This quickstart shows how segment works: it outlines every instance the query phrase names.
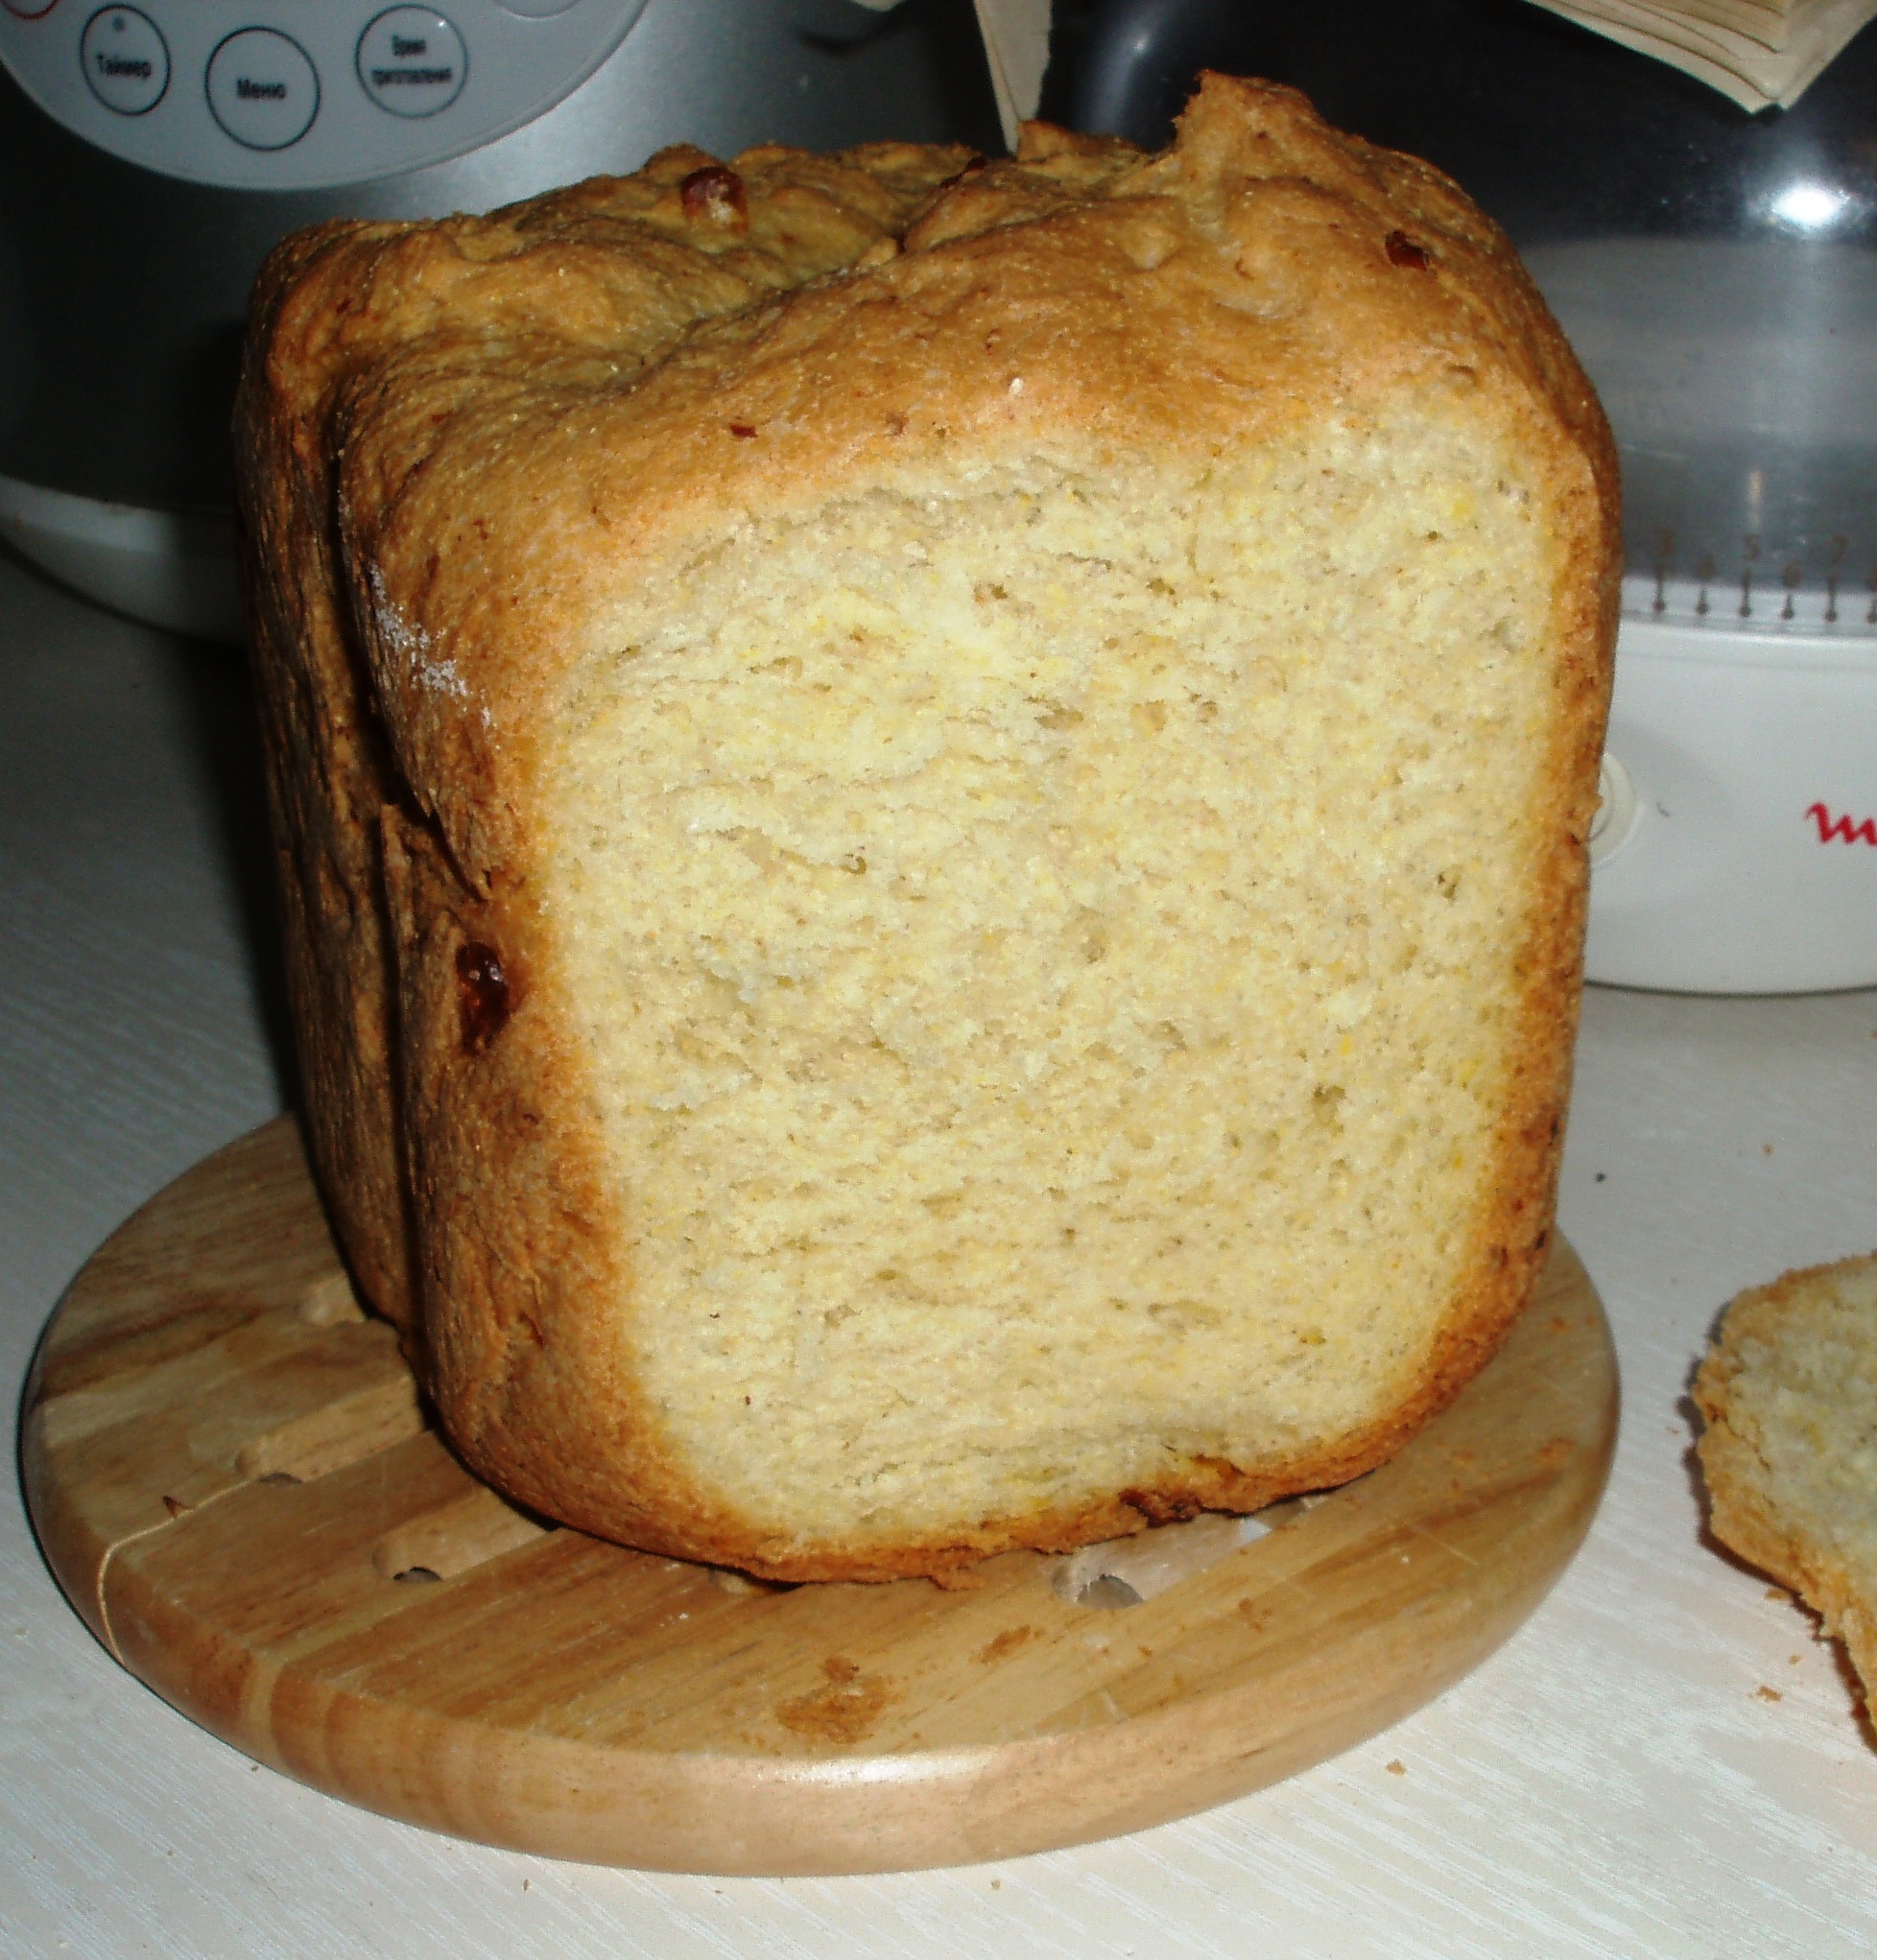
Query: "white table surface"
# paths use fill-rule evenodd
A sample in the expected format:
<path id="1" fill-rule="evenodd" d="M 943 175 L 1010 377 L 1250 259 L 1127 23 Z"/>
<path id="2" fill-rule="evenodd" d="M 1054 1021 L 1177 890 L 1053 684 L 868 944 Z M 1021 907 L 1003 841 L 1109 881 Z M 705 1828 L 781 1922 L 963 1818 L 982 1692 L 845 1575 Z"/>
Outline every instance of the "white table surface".
<path id="1" fill-rule="evenodd" d="M 1583 1551 L 1527 1626 L 1470 1678 L 1394 1730 L 1301 1777 L 1210 1813 L 1128 1839 L 997 1865 L 855 1879 L 715 1880 L 571 1866 L 449 1840 L 357 1811 L 251 1764 L 162 1704 L 108 1659 L 67 1606 L 35 1547 L 14 1478 L 0 1499 L 0 1951 L 8 1955 L 342 1956 L 1103 1955 L 1853 1956 L 1877 1952 L 1877 1754 L 1839 1659 L 1799 1608 L 1703 1543 L 1686 1385 L 1717 1311 L 1743 1285 L 1877 1243 L 1877 994 L 1730 1002 L 1593 990 L 1586 1004 L 1561 1218 L 1606 1301 L 1624 1371 L 1624 1427 L 1610 1489 Z M 0 557 L 0 1369 L 10 1420 L 39 1328 L 99 1240 L 172 1176 L 283 1105 L 251 741 L 239 662 L 98 613 Z"/>

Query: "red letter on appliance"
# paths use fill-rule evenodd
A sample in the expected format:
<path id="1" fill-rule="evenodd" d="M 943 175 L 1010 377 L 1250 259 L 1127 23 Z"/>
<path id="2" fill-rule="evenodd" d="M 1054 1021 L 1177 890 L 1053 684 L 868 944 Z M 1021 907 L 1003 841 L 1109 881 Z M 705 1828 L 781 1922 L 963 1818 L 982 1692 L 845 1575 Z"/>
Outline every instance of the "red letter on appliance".
<path id="1" fill-rule="evenodd" d="M 1867 817 L 1856 823 L 1847 813 L 1833 820 L 1826 805 L 1819 801 L 1808 807 L 1804 815 L 1817 820 L 1821 844 L 1834 838 L 1848 843 L 1859 841 L 1877 847 L 1877 818 Z"/>

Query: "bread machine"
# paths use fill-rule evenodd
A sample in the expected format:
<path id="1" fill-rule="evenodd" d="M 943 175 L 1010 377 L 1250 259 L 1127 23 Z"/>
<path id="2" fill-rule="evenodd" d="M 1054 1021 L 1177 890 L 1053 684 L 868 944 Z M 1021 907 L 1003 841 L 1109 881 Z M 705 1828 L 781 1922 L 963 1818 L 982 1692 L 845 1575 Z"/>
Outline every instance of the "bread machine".
<path id="1" fill-rule="evenodd" d="M 726 153 L 771 137 L 820 148 L 891 136 L 997 144 L 999 122 L 971 0 L 910 0 L 890 12 L 845 0 L 440 0 L 434 8 L 371 0 L 0 0 L 0 535 L 86 595 L 161 625 L 216 637 L 237 636 L 227 452 L 228 407 L 248 291 L 264 252 L 289 229 L 335 215 L 405 218 L 489 208 L 588 175 L 635 169 L 658 146 L 686 139 Z"/>
<path id="2" fill-rule="evenodd" d="M 1863 31 L 1791 108 L 1749 115 L 1702 83 L 1518 0 L 1057 0 L 1057 47 L 1043 110 L 1084 128 L 1159 143 L 1200 66 L 1264 74 L 1300 85 L 1334 123 L 1438 163 L 1508 228 L 1578 349 L 1611 416 L 1622 456 L 1628 567 L 1595 857 L 1588 971 L 1596 980 L 1699 991 L 1772 992 L 1877 984 L 1877 25 Z"/>

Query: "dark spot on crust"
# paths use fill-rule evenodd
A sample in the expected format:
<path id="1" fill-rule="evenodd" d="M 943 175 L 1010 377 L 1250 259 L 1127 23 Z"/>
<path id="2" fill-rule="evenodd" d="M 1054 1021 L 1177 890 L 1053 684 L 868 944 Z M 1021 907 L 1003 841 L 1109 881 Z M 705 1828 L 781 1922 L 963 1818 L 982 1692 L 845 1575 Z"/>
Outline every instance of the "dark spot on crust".
<path id="1" fill-rule="evenodd" d="M 1130 1489 L 1119 1493 L 1119 1500 L 1144 1517 L 1152 1524 L 1187 1522 L 1198 1516 L 1204 1507 L 1198 1499 L 1182 1494 L 1171 1496 L 1152 1490 Z"/>
<path id="2" fill-rule="evenodd" d="M 724 165 L 708 165 L 689 174 L 680 182 L 679 189 L 682 211 L 688 220 L 710 223 L 727 229 L 746 230 L 748 221 L 747 194 L 742 180 L 736 172 Z"/>
<path id="3" fill-rule="evenodd" d="M 1428 249 L 1400 229 L 1394 229 L 1386 236 L 1385 248 L 1390 262 L 1398 267 L 1422 271 L 1431 270 L 1433 263 L 1432 255 Z"/>
<path id="4" fill-rule="evenodd" d="M 753 425 L 741 422 L 732 422 L 727 425 L 729 434 L 737 439 L 750 439 L 755 437 L 757 431 Z"/>
<path id="5" fill-rule="evenodd" d="M 504 1028 L 511 1012 L 510 987 L 500 957 L 492 947 L 467 940 L 458 948 L 456 958 L 462 1048 L 465 1054 L 476 1055 L 485 1051 Z"/>

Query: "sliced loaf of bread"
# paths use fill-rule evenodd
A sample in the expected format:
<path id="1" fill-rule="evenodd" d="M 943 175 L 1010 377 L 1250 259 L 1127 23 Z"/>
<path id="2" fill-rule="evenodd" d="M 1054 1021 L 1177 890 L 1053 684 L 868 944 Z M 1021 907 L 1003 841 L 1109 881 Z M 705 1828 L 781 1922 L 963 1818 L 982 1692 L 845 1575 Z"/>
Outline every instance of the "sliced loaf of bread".
<path id="1" fill-rule="evenodd" d="M 1877 1686 L 1877 1253 L 1792 1273 L 1733 1300 L 1696 1379 L 1695 1399 L 1707 1426 L 1697 1447 L 1711 1501 L 1711 1526 L 1723 1543 L 1794 1591 L 1822 1616 L 1826 1630 L 1843 1641 L 1868 1697 Z"/>
<path id="2" fill-rule="evenodd" d="M 627 1543 L 796 1580 L 938 1571 L 1010 1547 L 1065 1547 L 1207 1507 L 1246 1510 L 1373 1466 L 1457 1392 L 1504 1334 L 1544 1258 L 1567 1089 L 1617 578 L 1613 453 L 1592 392 L 1502 235 L 1437 172 L 1332 131 L 1293 92 L 1210 77 L 1163 154 L 1033 126 L 1013 162 L 891 146 L 826 158 L 767 148 L 725 165 L 692 152 L 479 220 L 325 227 L 277 254 L 258 293 L 240 421 L 252 598 L 312 1136 L 324 1188 L 364 1287 L 404 1327 L 449 1435 L 483 1476 L 540 1510 Z"/>

